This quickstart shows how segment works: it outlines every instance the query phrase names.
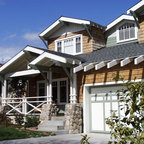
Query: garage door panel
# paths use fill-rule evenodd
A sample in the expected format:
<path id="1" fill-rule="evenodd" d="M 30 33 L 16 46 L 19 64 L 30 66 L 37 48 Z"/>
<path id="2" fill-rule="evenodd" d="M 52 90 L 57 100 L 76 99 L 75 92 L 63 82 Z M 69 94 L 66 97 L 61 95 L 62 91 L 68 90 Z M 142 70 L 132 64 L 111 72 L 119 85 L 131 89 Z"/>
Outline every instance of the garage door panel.
<path id="1" fill-rule="evenodd" d="M 119 90 L 123 87 L 119 86 L 104 86 L 102 87 L 92 87 L 90 88 L 91 98 L 91 130 L 94 131 L 110 131 L 109 126 L 105 124 L 106 118 L 109 118 L 107 117 L 111 116 L 111 110 L 117 111 L 116 112 L 116 114 L 119 115 L 119 114 L 122 115 L 124 114 L 124 109 L 122 113 L 119 112 L 119 106 L 118 99 L 119 99 L 117 95 L 117 90 Z"/>
<path id="2" fill-rule="evenodd" d="M 111 108 L 110 103 L 105 103 L 105 118 L 108 118 L 111 114 Z M 106 123 L 105 125 L 105 129 L 106 131 L 110 131 L 109 127 Z"/>
<path id="3" fill-rule="evenodd" d="M 104 129 L 104 122 L 103 107 L 103 103 L 93 103 L 92 102 L 91 107 L 92 113 L 91 111 L 92 121 L 91 125 L 92 131 L 98 130 L 96 131 L 103 131 Z"/>

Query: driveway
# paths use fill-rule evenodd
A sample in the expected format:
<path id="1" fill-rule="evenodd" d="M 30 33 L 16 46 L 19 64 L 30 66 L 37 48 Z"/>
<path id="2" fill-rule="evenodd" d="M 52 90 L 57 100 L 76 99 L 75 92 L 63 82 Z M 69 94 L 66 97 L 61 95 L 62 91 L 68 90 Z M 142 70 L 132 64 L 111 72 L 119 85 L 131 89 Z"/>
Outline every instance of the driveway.
<path id="1" fill-rule="evenodd" d="M 81 134 L 66 134 L 62 135 L 59 135 L 46 137 L 36 138 L 23 139 L 19 140 L 14 140 L 4 141 L 0 142 L 0 144 L 80 144 L 80 141 L 82 137 Z M 109 134 L 101 134 L 91 133 L 87 135 L 89 136 L 87 137 L 90 137 L 89 142 L 92 144 L 107 144 L 109 140 L 110 136 Z"/>

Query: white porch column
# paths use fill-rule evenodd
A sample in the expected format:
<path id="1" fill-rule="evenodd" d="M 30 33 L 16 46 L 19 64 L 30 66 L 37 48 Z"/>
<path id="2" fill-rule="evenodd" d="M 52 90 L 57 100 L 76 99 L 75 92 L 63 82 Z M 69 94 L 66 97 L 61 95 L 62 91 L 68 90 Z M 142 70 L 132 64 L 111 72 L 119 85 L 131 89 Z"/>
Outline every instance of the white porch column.
<path id="1" fill-rule="evenodd" d="M 71 68 L 70 73 L 72 77 L 72 80 L 70 80 L 70 103 L 77 103 L 77 77 L 76 73 L 73 73 L 73 68 L 72 70 Z"/>
<path id="2" fill-rule="evenodd" d="M 47 73 L 47 77 L 49 81 L 48 83 L 47 81 L 47 102 L 48 104 L 52 104 L 52 72 L 50 71 L 48 72 Z"/>
<path id="3" fill-rule="evenodd" d="M 3 100 L 6 98 L 7 92 L 7 80 L 5 79 L 3 84 L 2 87 L 2 106 L 5 106 L 6 104 L 6 100 Z"/>

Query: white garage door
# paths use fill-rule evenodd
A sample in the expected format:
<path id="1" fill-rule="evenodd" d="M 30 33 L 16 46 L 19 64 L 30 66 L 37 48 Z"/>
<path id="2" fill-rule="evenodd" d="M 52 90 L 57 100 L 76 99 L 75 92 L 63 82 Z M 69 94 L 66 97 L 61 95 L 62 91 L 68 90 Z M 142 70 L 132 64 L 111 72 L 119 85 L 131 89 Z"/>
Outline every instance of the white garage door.
<path id="1" fill-rule="evenodd" d="M 118 99 L 120 98 L 117 95 L 116 91 L 122 89 L 122 86 L 105 86 L 107 87 L 102 87 L 96 88 L 98 87 L 91 87 L 90 90 L 91 105 L 90 103 L 91 117 L 90 122 L 91 132 L 104 132 L 109 131 L 109 129 L 108 125 L 105 124 L 105 118 L 109 117 L 111 114 L 111 110 L 116 110 L 119 116 L 124 114 L 124 111 L 120 111 Z"/>

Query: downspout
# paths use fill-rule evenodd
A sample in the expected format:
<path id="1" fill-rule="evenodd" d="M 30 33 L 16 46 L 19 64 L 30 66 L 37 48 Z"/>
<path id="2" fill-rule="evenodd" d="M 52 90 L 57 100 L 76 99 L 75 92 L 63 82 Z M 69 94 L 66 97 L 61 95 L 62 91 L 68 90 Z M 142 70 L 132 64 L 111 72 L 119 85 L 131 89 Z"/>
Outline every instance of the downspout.
<path id="1" fill-rule="evenodd" d="M 131 15 L 133 16 L 135 21 L 138 28 L 139 30 L 140 28 L 140 26 L 138 22 L 138 18 L 135 12 L 131 10 L 130 11 Z"/>
<path id="2" fill-rule="evenodd" d="M 43 42 L 47 48 L 48 50 L 48 46 L 47 43 L 46 43 L 44 38 L 43 37 L 39 35 L 39 37 Z"/>

